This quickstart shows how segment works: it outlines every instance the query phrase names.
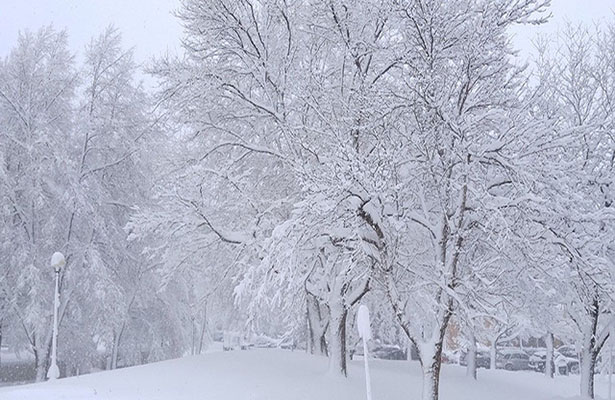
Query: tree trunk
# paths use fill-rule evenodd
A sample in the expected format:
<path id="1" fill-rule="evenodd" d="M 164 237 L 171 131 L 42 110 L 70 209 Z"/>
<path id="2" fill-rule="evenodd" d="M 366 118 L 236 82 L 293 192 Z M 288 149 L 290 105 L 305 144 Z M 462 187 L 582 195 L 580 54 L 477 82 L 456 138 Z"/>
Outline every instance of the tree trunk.
<path id="1" fill-rule="evenodd" d="M 584 334 L 583 341 L 582 352 L 580 362 L 580 371 L 581 375 L 580 388 L 580 394 L 583 399 L 594 399 L 594 381 L 595 367 L 597 355 L 596 344 L 596 335 L 599 313 L 599 305 L 597 300 L 595 299 L 589 312 L 590 324 Z"/>
<path id="2" fill-rule="evenodd" d="M 476 343 L 476 339 L 474 333 L 470 331 L 468 337 L 469 342 L 468 349 L 467 357 L 466 359 L 467 363 L 466 376 L 470 377 L 475 380 L 477 379 L 476 351 L 477 349 Z"/>
<path id="3" fill-rule="evenodd" d="M 581 358 L 581 397 L 584 399 L 594 399 L 594 382 L 595 366 L 596 354 L 591 351 L 586 351 L 584 348 Z"/>
<path id="4" fill-rule="evenodd" d="M 348 311 L 342 304 L 338 303 L 330 306 L 330 330 L 328 347 L 329 353 L 329 374 L 336 376 L 347 377 L 347 362 L 346 339 L 346 322 Z"/>
<path id="5" fill-rule="evenodd" d="M 311 296 L 308 294 L 306 294 L 306 314 L 307 336 L 307 352 L 310 354 L 315 354 L 315 350 L 317 346 L 316 340 L 317 340 L 314 330 L 313 316 L 314 310 L 312 304 Z"/>
<path id="6" fill-rule="evenodd" d="M 205 302 L 203 310 L 203 316 L 202 320 L 200 336 L 198 348 L 198 354 L 202 354 L 203 349 L 204 345 L 205 335 L 207 331 L 208 324 L 207 323 L 207 305 Z"/>
<path id="7" fill-rule="evenodd" d="M 50 358 L 52 342 L 51 337 L 52 334 L 49 334 L 47 338 L 43 347 L 44 351 L 39 350 L 35 351 L 36 377 L 36 381 L 41 382 L 46 379 L 46 375 L 50 365 Z"/>
<path id="8" fill-rule="evenodd" d="M 191 318 L 191 355 L 195 355 L 196 353 L 197 342 L 196 341 L 196 325 L 195 318 L 193 315 Z"/>
<path id="9" fill-rule="evenodd" d="M 552 332 L 548 332 L 545 339 L 546 345 L 546 351 L 545 368 L 544 372 L 546 377 L 550 378 L 554 378 L 554 368 L 555 370 L 554 361 L 554 337 Z"/>
<path id="10" fill-rule="evenodd" d="M 121 339 L 125 328 L 125 323 L 123 323 L 120 329 L 119 333 L 116 334 L 114 330 L 114 332 L 112 349 L 111 362 L 110 369 L 116 369 L 117 367 L 118 358 L 119 354 L 119 348 L 121 343 Z"/>
<path id="11" fill-rule="evenodd" d="M 3 339 L 2 334 L 2 321 L 0 321 L 0 372 L 1 370 L 2 361 L 1 357 L 2 339 Z M 1 378 L 0 380 L 1 382 Z"/>
<path id="12" fill-rule="evenodd" d="M 441 362 L 442 342 L 438 343 L 432 344 L 426 344 L 420 348 L 420 356 L 423 374 L 422 396 L 422 400 L 438 400 L 439 392 L 439 381 L 441 366 Z"/>
<path id="13" fill-rule="evenodd" d="M 36 382 L 40 382 L 44 379 L 41 377 L 39 379 L 39 371 L 40 357 L 39 353 L 37 349 L 33 349 L 35 365 L 36 375 Z"/>
<path id="14" fill-rule="evenodd" d="M 41 382 L 45 380 L 46 379 L 46 375 L 49 368 L 49 366 L 48 357 L 42 357 L 40 353 L 35 357 L 36 367 L 36 382 Z"/>
<path id="15" fill-rule="evenodd" d="M 438 387 L 439 375 L 438 377 L 435 370 L 435 366 L 436 360 L 431 361 L 432 366 L 425 370 L 423 372 L 422 400 L 438 400 Z"/>
<path id="16" fill-rule="evenodd" d="M 328 350 L 325 333 L 323 333 L 320 338 L 320 354 L 325 355 L 323 356 L 328 356 Z"/>
<path id="17" fill-rule="evenodd" d="M 322 315 L 320 304 L 316 298 L 308 293 L 306 297 L 306 311 L 308 330 L 308 351 L 310 354 L 323 355 L 327 355 L 326 340 L 325 334 L 326 330 L 326 325 Z"/>
<path id="18" fill-rule="evenodd" d="M 497 349 L 497 341 L 493 340 L 491 344 L 490 351 L 490 367 L 491 371 L 496 369 Z"/>

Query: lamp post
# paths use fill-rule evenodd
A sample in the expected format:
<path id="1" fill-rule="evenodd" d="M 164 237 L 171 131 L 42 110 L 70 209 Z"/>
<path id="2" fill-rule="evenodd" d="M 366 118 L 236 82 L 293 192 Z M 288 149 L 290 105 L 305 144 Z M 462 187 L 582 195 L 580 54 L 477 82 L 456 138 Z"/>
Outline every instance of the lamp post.
<path id="1" fill-rule="evenodd" d="M 367 343 L 372 337 L 370 322 L 369 310 L 367 306 L 363 305 L 360 305 L 358 310 L 357 319 L 357 326 L 359 335 L 363 342 L 364 358 L 364 362 L 366 385 L 366 394 L 367 400 L 372 400 L 371 389 L 371 380 L 368 359 L 368 350 Z"/>
<path id="2" fill-rule="evenodd" d="M 51 363 L 46 377 L 50 380 L 54 380 L 59 378 L 60 372 L 57 363 L 57 346 L 58 324 L 58 313 L 60 300 L 59 295 L 59 276 L 61 268 L 66 264 L 65 258 L 63 254 L 59 252 L 55 252 L 52 256 L 51 261 L 51 266 L 54 268 L 55 274 L 54 310 L 53 319 L 52 346 Z"/>

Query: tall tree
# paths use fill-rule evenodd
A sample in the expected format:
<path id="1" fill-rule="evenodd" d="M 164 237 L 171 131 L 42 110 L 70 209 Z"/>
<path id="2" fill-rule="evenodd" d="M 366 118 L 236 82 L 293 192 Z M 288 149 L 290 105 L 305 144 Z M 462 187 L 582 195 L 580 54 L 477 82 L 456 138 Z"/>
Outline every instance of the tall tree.
<path id="1" fill-rule="evenodd" d="M 51 325 L 52 273 L 49 263 L 50 254 L 66 245 L 66 232 L 70 209 L 64 189 L 68 186 L 69 172 L 74 165 L 70 157 L 73 112 L 71 103 L 77 83 L 73 57 L 67 49 L 67 34 L 45 27 L 34 33 L 28 32 L 20 33 L 17 46 L 6 59 L 0 62 L 0 152 L 2 159 L 0 174 L 0 190 L 6 224 L 0 240 L 8 247 L 9 252 L 4 265 L 8 270 L 5 276 L 11 278 L 6 295 L 14 298 L 13 304 L 18 311 L 20 323 L 36 357 L 38 378 L 42 379 L 46 370 L 48 353 L 51 343 Z"/>
<path id="2" fill-rule="evenodd" d="M 612 26 L 593 33 L 582 27 L 569 26 L 564 33 L 561 47 L 555 49 L 543 46 L 540 53 L 538 69 L 539 91 L 536 113 L 552 130 L 550 140 L 542 145 L 547 150 L 541 164 L 545 167 L 538 173 L 540 188 L 548 202 L 536 212 L 535 222 L 543 229 L 542 235 L 548 243 L 559 248 L 565 259 L 558 274 L 563 280 L 566 302 L 565 311 L 578 329 L 578 337 L 581 342 L 581 396 L 594 399 L 594 377 L 598 355 L 608 336 L 608 326 L 612 323 L 613 263 L 614 258 L 612 221 L 615 215 L 613 211 L 614 187 L 614 148 L 613 134 L 615 126 L 613 99 L 615 92 L 615 79 L 614 54 L 615 34 Z"/>

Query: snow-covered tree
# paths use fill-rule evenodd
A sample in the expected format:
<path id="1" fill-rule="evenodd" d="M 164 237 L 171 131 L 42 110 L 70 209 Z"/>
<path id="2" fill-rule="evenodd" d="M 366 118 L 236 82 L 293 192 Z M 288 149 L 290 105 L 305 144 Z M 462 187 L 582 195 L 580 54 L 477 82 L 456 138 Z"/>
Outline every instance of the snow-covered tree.
<path id="1" fill-rule="evenodd" d="M 185 26 L 185 59 L 161 59 L 152 70 L 161 78 L 161 100 L 167 115 L 175 121 L 189 146 L 181 152 L 159 206 L 166 209 L 161 213 L 144 210 L 134 221 L 146 231 L 172 232 L 182 247 L 192 243 L 214 243 L 237 255 L 227 260 L 243 267 L 234 274 L 242 283 L 240 292 L 272 295 L 271 286 L 281 287 L 281 293 L 314 294 L 329 308 L 329 355 L 341 361 L 339 371 L 344 373 L 344 351 L 331 350 L 334 337 L 345 329 L 345 313 L 358 299 L 344 295 L 363 292 L 372 278 L 382 283 L 406 335 L 418 346 L 425 373 L 425 398 L 437 397 L 440 355 L 445 329 L 455 307 L 455 298 L 475 260 L 465 254 L 479 240 L 504 240 L 506 209 L 522 201 L 526 194 L 514 160 L 528 134 L 528 114 L 520 99 L 521 71 L 512 65 L 506 29 L 514 23 L 543 22 L 535 13 L 543 11 L 548 2 L 536 1 L 382 2 L 358 1 L 351 6 L 340 0 L 326 4 L 307 2 L 205 2 L 189 0 L 178 13 Z M 300 278 L 314 287 L 326 288 L 329 297 L 296 282 Z M 169 246 L 158 250 L 176 258 Z"/>
<path id="2" fill-rule="evenodd" d="M 0 156 L 1 160 L 0 179 L 3 226 L 0 238 L 6 263 L 2 265 L 2 294 L 11 315 L 13 331 L 19 330 L 36 359 L 38 379 L 43 379 L 48 366 L 51 335 L 53 272 L 49 264 L 50 254 L 59 249 L 66 254 L 68 262 L 61 272 L 60 339 L 59 356 L 71 374 L 97 363 L 99 349 L 109 349 L 109 367 L 115 367 L 126 327 L 135 319 L 133 314 L 150 277 L 147 260 L 140 258 L 141 248 L 127 241 L 124 229 L 131 208 L 148 198 L 147 166 L 141 160 L 143 138 L 152 129 L 148 114 L 148 99 L 135 77 L 138 68 L 132 59 L 132 51 L 122 50 L 119 31 L 109 28 L 86 48 L 83 66 L 78 69 L 67 47 L 67 34 L 47 26 L 36 33 L 20 33 L 17 47 L 0 64 Z"/>
<path id="3" fill-rule="evenodd" d="M 496 242 L 504 238 L 507 212 L 527 196 L 519 171 L 524 167 L 514 160 L 527 139 L 530 123 L 519 94 L 523 81 L 519 70 L 511 64 L 506 27 L 518 22 L 541 22 L 541 17 L 534 18 L 534 12 L 544 10 L 544 2 L 409 2 L 402 11 L 404 41 L 407 45 L 395 78 L 394 99 L 399 102 L 406 154 L 397 172 L 398 188 L 394 197 L 381 201 L 381 210 L 393 209 L 392 218 L 372 217 L 374 231 L 378 237 L 380 273 L 396 316 L 408 336 L 417 346 L 424 374 L 423 399 L 437 399 L 442 347 L 447 326 L 458 305 L 458 295 L 472 289 L 472 269 L 480 267 L 469 255 L 475 241 Z"/>
<path id="4" fill-rule="evenodd" d="M 11 280 L 5 287 L 7 296 L 14 298 L 13 303 L 37 362 L 38 377 L 42 378 L 46 370 L 48 350 L 51 344 L 51 300 L 53 272 L 49 266 L 49 255 L 65 246 L 69 229 L 67 223 L 70 213 L 69 197 L 64 190 L 67 186 L 72 165 L 70 158 L 72 126 L 72 102 L 77 80 L 73 57 L 67 49 L 67 34 L 45 27 L 35 33 L 25 32 L 19 35 L 17 46 L 6 59 L 0 62 L 0 152 L 2 159 L 0 174 L 0 193 L 6 223 L 1 240 L 9 252 L 3 263 L 7 270 L 5 276 Z"/>
<path id="5" fill-rule="evenodd" d="M 535 217 L 535 221 L 543 230 L 542 235 L 552 246 L 557 246 L 565 258 L 558 274 L 564 284 L 565 311 L 578 329 L 578 337 L 581 343 L 581 396 L 594 398 L 593 378 L 598 355 L 608 336 L 608 326 L 612 323 L 613 263 L 614 258 L 612 221 L 614 216 L 613 209 L 613 148 L 614 110 L 612 100 L 615 93 L 614 43 L 615 37 L 612 27 L 591 33 L 584 27 L 568 27 L 560 48 L 542 47 L 538 65 L 539 94 L 535 112 L 553 131 L 549 141 L 542 145 L 547 156 L 541 160 L 545 166 L 538 180 L 547 203 Z"/>

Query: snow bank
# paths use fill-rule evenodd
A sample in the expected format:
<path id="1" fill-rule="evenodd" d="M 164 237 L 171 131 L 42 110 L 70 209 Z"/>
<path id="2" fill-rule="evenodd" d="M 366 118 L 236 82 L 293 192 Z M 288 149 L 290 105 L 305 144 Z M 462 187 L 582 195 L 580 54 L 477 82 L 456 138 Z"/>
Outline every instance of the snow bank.
<path id="1" fill-rule="evenodd" d="M 177 400 L 359 400 L 365 398 L 363 363 L 359 359 L 349 363 L 349 379 L 330 377 L 326 375 L 328 363 L 326 358 L 308 355 L 304 353 L 270 349 L 214 353 L 152 364 L 32 385 L 0 389 L 0 400 Z M 445 364 L 441 381 L 441 400 L 568 400 L 576 398 L 579 385 L 579 377 L 557 377 L 551 381 L 536 373 L 480 370 L 477 383 L 465 377 L 465 368 Z M 374 360 L 372 366 L 372 387 L 374 399 L 389 400 L 406 400 L 420 398 L 421 374 L 418 362 Z M 597 377 L 597 394 L 606 399 L 607 382 Z"/>

